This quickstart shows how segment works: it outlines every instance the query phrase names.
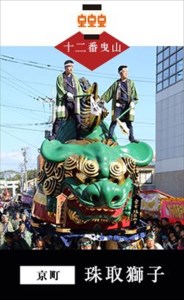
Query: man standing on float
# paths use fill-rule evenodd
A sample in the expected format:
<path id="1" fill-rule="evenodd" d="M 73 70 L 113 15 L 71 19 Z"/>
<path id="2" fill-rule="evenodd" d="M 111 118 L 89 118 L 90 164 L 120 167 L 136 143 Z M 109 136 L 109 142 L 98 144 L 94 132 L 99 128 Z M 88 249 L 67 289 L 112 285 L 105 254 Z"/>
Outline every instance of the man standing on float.
<path id="1" fill-rule="evenodd" d="M 84 94 L 78 79 L 73 73 L 74 62 L 71 60 L 67 60 L 64 64 L 65 71 L 57 77 L 56 84 L 56 89 L 57 93 L 56 98 L 56 118 L 53 129 L 53 135 L 56 136 L 58 130 L 61 123 L 63 119 L 70 118 L 68 117 L 74 118 L 76 125 L 77 138 L 80 138 L 81 119 L 80 116 L 80 97 L 76 97 Z"/>
<path id="2" fill-rule="evenodd" d="M 129 130 L 129 138 L 130 142 L 133 142 L 138 143 L 139 141 L 134 138 L 132 122 L 134 121 L 134 116 L 130 112 L 132 109 L 134 112 L 135 105 L 135 101 L 137 102 L 138 101 L 138 97 L 134 82 L 132 80 L 128 79 L 128 68 L 126 65 L 122 65 L 118 67 L 118 72 L 120 76 L 120 79 L 116 80 L 109 88 L 101 97 L 101 99 L 108 103 L 112 98 L 112 121 L 110 125 L 108 134 L 108 138 L 113 139 L 113 135 L 115 128 L 117 124 L 117 118 L 119 118 L 123 112 L 124 112 L 130 108 L 130 109 L 120 120 L 125 122 Z"/>

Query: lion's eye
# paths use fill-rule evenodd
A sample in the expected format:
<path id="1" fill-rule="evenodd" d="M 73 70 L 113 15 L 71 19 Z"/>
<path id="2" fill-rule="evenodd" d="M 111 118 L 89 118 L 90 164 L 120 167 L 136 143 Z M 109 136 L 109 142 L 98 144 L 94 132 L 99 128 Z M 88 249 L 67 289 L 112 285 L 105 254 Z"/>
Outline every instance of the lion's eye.
<path id="1" fill-rule="evenodd" d="M 99 166 L 97 162 L 98 161 L 89 160 L 85 160 L 83 164 L 81 170 L 84 174 L 90 177 L 94 177 L 98 176 L 99 172 Z"/>
<path id="2" fill-rule="evenodd" d="M 110 165 L 110 176 L 113 178 L 118 178 L 125 174 L 126 172 L 126 166 L 123 161 L 115 161 L 117 162 L 112 162 Z"/>
<path id="3" fill-rule="evenodd" d="M 125 178 L 125 174 L 127 170 L 126 167 L 125 162 L 124 164 L 123 160 L 120 159 L 116 161 L 111 163 L 109 168 L 110 172 L 110 176 L 109 180 L 117 184 L 122 184 L 124 182 Z"/>

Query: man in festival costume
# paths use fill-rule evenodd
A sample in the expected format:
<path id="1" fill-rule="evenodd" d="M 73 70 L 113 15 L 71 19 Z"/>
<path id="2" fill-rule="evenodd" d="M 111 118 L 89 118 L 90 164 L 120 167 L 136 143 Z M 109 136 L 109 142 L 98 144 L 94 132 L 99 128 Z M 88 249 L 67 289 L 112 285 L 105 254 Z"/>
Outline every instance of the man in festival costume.
<path id="1" fill-rule="evenodd" d="M 79 137 L 80 127 L 81 129 L 80 108 L 80 97 L 77 97 L 84 94 L 79 81 L 77 77 L 73 74 L 74 62 L 71 60 L 67 60 L 64 64 L 65 71 L 57 77 L 56 84 L 56 89 L 57 93 L 56 98 L 56 119 L 54 123 L 53 130 L 53 136 L 55 137 L 59 128 L 60 125 L 63 119 L 70 117 L 74 118 L 76 124 L 77 138 Z"/>
<path id="2" fill-rule="evenodd" d="M 123 113 L 130 108 L 130 109 L 120 120 L 125 122 L 129 130 L 129 138 L 130 142 L 134 142 L 137 143 L 138 141 L 134 138 L 132 122 L 134 121 L 134 115 L 135 101 L 137 102 L 138 101 L 138 97 L 135 85 L 133 81 L 129 79 L 128 78 L 128 68 L 126 65 L 122 65 L 118 67 L 118 72 L 120 76 L 120 79 L 116 80 L 101 97 L 101 99 L 108 103 L 112 98 L 112 121 L 109 128 L 108 138 L 113 139 L 113 135 L 117 122 L 117 120 L 121 115 Z"/>

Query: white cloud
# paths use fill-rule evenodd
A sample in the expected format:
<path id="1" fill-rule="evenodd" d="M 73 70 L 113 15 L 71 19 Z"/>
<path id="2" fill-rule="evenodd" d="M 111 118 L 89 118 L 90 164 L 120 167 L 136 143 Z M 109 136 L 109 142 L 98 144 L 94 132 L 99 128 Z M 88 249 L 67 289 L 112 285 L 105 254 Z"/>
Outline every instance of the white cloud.
<path id="1" fill-rule="evenodd" d="M 1 171 L 6 170 L 13 170 L 20 171 L 20 164 L 23 160 L 22 153 L 20 152 L 3 152 L 1 153 L 0 154 L 0 159 Z"/>
<path id="2" fill-rule="evenodd" d="M 3 159 L 8 159 L 13 161 L 22 160 L 22 153 L 20 152 L 3 152 L 0 154 L 0 158 Z"/>

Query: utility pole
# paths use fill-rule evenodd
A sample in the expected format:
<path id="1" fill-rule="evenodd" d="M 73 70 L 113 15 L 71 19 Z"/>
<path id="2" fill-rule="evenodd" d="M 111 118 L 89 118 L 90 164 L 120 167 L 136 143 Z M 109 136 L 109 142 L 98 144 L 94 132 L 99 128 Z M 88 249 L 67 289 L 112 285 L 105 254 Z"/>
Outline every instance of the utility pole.
<path id="1" fill-rule="evenodd" d="M 54 123 L 55 119 L 55 104 L 56 106 L 55 98 L 53 98 L 51 103 L 52 107 L 52 125 Z"/>
<path id="2" fill-rule="evenodd" d="M 22 154 L 24 159 L 23 162 L 24 176 L 24 189 L 27 190 L 27 161 L 28 163 L 27 158 L 27 149 L 29 148 L 25 147 L 23 148 L 21 148 Z"/>
<path id="3" fill-rule="evenodd" d="M 49 98 L 49 103 L 51 103 L 51 119 L 50 117 L 52 126 L 53 128 L 53 124 L 55 120 L 55 107 L 56 99 L 54 98 Z M 50 132 L 50 130 L 45 130 L 45 138 L 49 138 L 51 134 L 52 130 L 52 128 Z"/>
<path id="4" fill-rule="evenodd" d="M 24 188 L 24 172 L 23 163 L 21 163 L 19 167 L 20 167 L 21 175 L 20 187 L 20 191 L 23 192 Z"/>

